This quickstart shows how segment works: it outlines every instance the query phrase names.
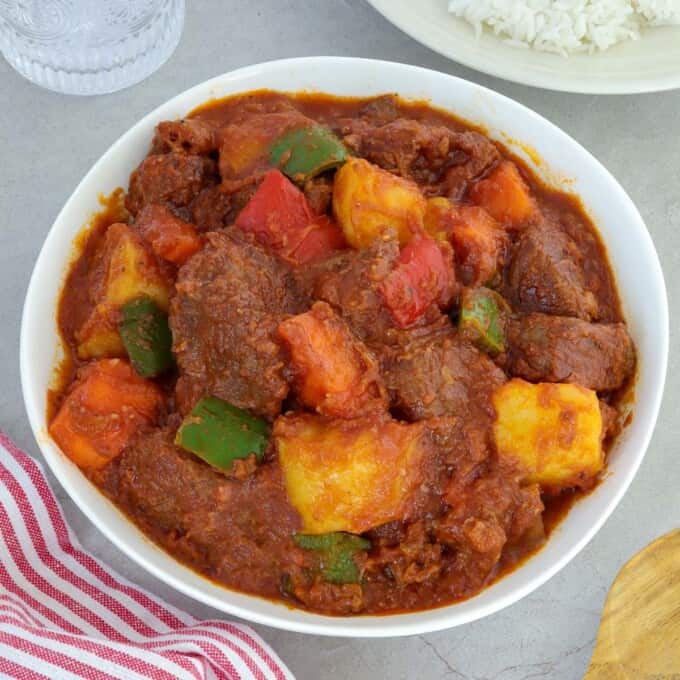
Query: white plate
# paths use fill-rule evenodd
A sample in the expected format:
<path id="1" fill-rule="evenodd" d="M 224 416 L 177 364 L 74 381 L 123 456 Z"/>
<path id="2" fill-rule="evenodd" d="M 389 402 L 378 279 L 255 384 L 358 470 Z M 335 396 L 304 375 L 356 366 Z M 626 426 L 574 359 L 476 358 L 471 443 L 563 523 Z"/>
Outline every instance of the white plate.
<path id="1" fill-rule="evenodd" d="M 371 5 L 391 22 L 414 39 L 445 56 L 472 68 L 511 81 L 543 88 L 570 92 L 600 94 L 629 94 L 667 90 L 680 87 L 680 27 L 663 27 L 646 30 L 641 40 L 622 43 L 606 51 L 592 55 L 579 54 L 568 57 L 532 50 L 512 47 L 491 33 L 485 33 L 478 42 L 472 26 L 447 12 L 448 0 L 367 0 Z"/>
<path id="2" fill-rule="evenodd" d="M 655 424 L 663 391 L 668 351 L 668 308 L 662 272 L 651 238 L 634 204 L 607 170 L 574 140 L 545 119 L 516 102 L 487 89 L 452 76 L 407 65 L 359 59 L 318 57 L 271 62 L 246 68 L 209 80 L 171 99 L 134 125 L 99 159 L 66 202 L 51 229 L 36 262 L 25 301 L 21 333 L 21 375 L 25 406 L 37 441 L 47 463 L 72 499 L 111 542 L 157 577 L 189 596 L 228 613 L 259 623 L 300 632 L 338 636 L 377 637 L 426 633 L 473 621 L 509 605 L 534 590 L 563 568 L 592 538 L 622 498 L 643 458 Z M 46 394 L 60 348 L 56 319 L 59 290 L 72 255 L 72 244 L 92 214 L 101 208 L 97 197 L 127 183 L 129 175 L 146 154 L 157 122 L 178 118 L 210 99 L 262 88 L 296 91 L 303 90 L 362 96 L 396 92 L 413 99 L 429 98 L 434 104 L 485 127 L 491 136 L 504 142 L 547 181 L 557 187 L 565 186 L 579 194 L 602 234 L 619 287 L 628 324 L 638 352 L 638 378 L 635 391 L 634 418 L 612 449 L 608 476 L 594 492 L 575 505 L 544 548 L 516 570 L 468 601 L 427 611 L 388 616 L 332 617 L 319 615 L 219 587 L 178 562 L 146 538 L 114 505 L 104 498 L 59 449 L 47 433 Z M 525 148 L 536 150 L 528 158 Z"/>

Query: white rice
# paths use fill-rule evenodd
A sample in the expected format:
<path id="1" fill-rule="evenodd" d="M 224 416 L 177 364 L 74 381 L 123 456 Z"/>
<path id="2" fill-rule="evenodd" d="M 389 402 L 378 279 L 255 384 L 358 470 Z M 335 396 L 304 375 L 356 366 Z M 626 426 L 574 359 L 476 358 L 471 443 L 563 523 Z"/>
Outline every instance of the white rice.
<path id="1" fill-rule="evenodd" d="M 514 46 L 525 47 L 566 55 L 571 52 L 604 50 L 619 42 L 639 38 L 641 29 L 648 25 L 680 25 L 680 0 L 449 0 L 448 5 L 449 12 L 468 21 L 479 36 L 485 26 Z"/>

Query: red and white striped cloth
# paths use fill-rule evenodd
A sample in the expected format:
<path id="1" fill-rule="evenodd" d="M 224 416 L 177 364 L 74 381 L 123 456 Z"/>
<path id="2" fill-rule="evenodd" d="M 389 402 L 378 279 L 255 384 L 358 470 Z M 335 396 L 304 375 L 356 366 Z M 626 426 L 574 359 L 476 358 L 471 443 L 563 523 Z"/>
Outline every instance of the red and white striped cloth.
<path id="1" fill-rule="evenodd" d="M 225 621 L 200 622 L 129 582 L 83 550 L 69 527 L 38 463 L 17 448 L 0 431 L 0 677 L 24 678 L 110 680 L 218 680 L 289 680 L 294 677 L 270 647 L 249 626 Z"/>

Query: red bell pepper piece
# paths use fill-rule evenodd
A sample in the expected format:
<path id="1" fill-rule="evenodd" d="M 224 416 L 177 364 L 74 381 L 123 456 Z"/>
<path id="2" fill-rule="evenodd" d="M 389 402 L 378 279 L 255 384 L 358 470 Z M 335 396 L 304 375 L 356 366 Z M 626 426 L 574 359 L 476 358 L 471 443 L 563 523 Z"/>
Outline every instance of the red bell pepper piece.
<path id="1" fill-rule="evenodd" d="M 451 252 L 448 244 L 439 244 L 430 237 L 417 237 L 404 247 L 394 269 L 381 283 L 380 290 L 387 306 L 398 325 L 403 328 L 410 326 L 434 303 L 445 304 L 451 296 L 455 285 Z"/>
<path id="2" fill-rule="evenodd" d="M 296 263 L 302 264 L 323 257 L 332 251 L 346 248 L 347 244 L 342 230 L 326 215 L 315 216 L 315 221 L 309 224 L 305 235 L 292 253 L 292 257 Z"/>
<path id="3" fill-rule="evenodd" d="M 271 170 L 266 175 L 255 193 L 237 217 L 235 225 L 244 231 L 255 234 L 258 241 L 294 264 L 302 264 L 323 256 L 334 250 L 345 246 L 344 238 L 340 229 L 332 223 L 329 217 L 316 215 L 311 209 L 303 192 L 299 189 L 278 170 Z"/>

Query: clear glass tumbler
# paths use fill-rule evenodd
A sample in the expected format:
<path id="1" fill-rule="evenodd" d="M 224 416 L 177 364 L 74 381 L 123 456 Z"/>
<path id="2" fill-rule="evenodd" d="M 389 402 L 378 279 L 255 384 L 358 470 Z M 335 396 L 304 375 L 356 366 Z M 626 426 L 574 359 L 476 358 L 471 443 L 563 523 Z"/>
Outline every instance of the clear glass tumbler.
<path id="1" fill-rule="evenodd" d="M 184 23 L 185 0 L 0 0 L 0 49 L 11 66 L 31 81 L 46 88 L 68 94 L 90 95 L 113 92 L 137 83 L 158 69 L 171 55 L 178 43 Z"/>

